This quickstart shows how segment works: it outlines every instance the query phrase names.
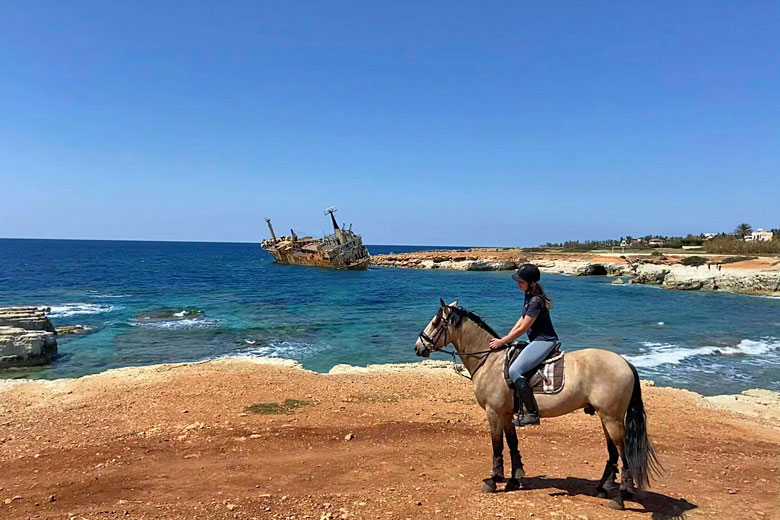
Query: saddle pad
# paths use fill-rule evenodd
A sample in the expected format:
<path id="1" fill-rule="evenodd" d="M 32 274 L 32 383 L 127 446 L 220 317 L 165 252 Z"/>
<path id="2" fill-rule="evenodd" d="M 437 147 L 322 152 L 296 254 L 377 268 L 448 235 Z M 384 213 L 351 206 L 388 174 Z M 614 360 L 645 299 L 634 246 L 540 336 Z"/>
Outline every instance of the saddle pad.
<path id="1" fill-rule="evenodd" d="M 542 364 L 530 380 L 530 384 L 534 393 L 553 394 L 557 393 L 561 391 L 565 383 L 564 370 L 564 366 L 565 360 L 562 352 L 560 356 L 556 356 L 555 360 L 548 362 Z"/>
<path id="2" fill-rule="evenodd" d="M 564 352 L 560 351 L 560 344 L 558 344 L 549 355 L 541 364 L 531 371 L 530 385 L 535 393 L 555 394 L 561 391 L 565 383 L 564 372 Z M 526 344 L 512 345 L 507 351 L 504 369 L 504 376 L 507 384 L 510 388 L 514 388 L 514 383 L 509 377 L 508 371 L 509 367 Z"/>

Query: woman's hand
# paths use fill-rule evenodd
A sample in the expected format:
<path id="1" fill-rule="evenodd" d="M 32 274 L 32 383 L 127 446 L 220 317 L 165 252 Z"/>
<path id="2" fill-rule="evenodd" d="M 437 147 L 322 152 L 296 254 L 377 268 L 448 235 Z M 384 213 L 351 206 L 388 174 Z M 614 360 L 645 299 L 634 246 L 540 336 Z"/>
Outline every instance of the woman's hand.
<path id="1" fill-rule="evenodd" d="M 489 343 L 489 349 L 491 350 L 495 350 L 501 347 L 505 344 L 505 342 L 503 338 L 493 338 Z"/>

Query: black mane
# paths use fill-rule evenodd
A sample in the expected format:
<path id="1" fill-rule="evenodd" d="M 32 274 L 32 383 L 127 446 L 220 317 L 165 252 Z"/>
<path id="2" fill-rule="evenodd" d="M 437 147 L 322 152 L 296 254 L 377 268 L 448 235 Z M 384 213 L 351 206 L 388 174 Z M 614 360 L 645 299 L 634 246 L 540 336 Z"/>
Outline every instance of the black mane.
<path id="1" fill-rule="evenodd" d="M 462 307 L 457 307 L 451 309 L 452 315 L 452 320 L 451 322 L 454 327 L 458 327 L 462 324 L 464 317 L 468 318 L 481 328 L 490 334 L 495 338 L 498 338 L 499 336 L 492 327 L 491 327 L 478 315 Z"/>

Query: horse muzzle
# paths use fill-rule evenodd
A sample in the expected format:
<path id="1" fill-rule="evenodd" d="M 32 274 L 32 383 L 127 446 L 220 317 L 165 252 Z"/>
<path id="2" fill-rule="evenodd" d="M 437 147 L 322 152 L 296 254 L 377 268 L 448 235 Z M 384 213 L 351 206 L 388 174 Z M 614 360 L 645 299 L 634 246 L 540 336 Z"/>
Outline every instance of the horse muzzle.
<path id="1" fill-rule="evenodd" d="M 418 338 L 418 339 L 415 343 L 415 352 L 417 356 L 422 357 L 429 357 L 431 352 L 427 345 L 424 344 L 422 340 Z"/>

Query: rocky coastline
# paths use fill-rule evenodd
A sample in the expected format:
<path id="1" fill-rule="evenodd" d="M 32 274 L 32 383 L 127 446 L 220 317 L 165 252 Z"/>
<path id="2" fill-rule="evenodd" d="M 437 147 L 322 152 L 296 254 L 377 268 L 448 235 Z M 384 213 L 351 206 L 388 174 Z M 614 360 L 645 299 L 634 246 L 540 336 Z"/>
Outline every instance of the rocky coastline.
<path id="1" fill-rule="evenodd" d="M 780 258 L 765 258 L 718 265 L 724 257 L 712 256 L 709 265 L 693 266 L 681 264 L 684 256 L 670 256 L 659 258 L 648 255 L 587 254 L 567 255 L 545 254 L 524 254 L 519 250 L 501 250 L 473 249 L 465 251 L 430 251 L 372 256 L 371 263 L 375 266 L 417 269 L 439 269 L 477 271 L 513 270 L 523 263 L 530 262 L 537 264 L 543 272 L 576 276 L 603 276 L 616 277 L 615 284 L 645 284 L 658 285 L 665 289 L 719 291 L 751 295 L 780 296 Z"/>

